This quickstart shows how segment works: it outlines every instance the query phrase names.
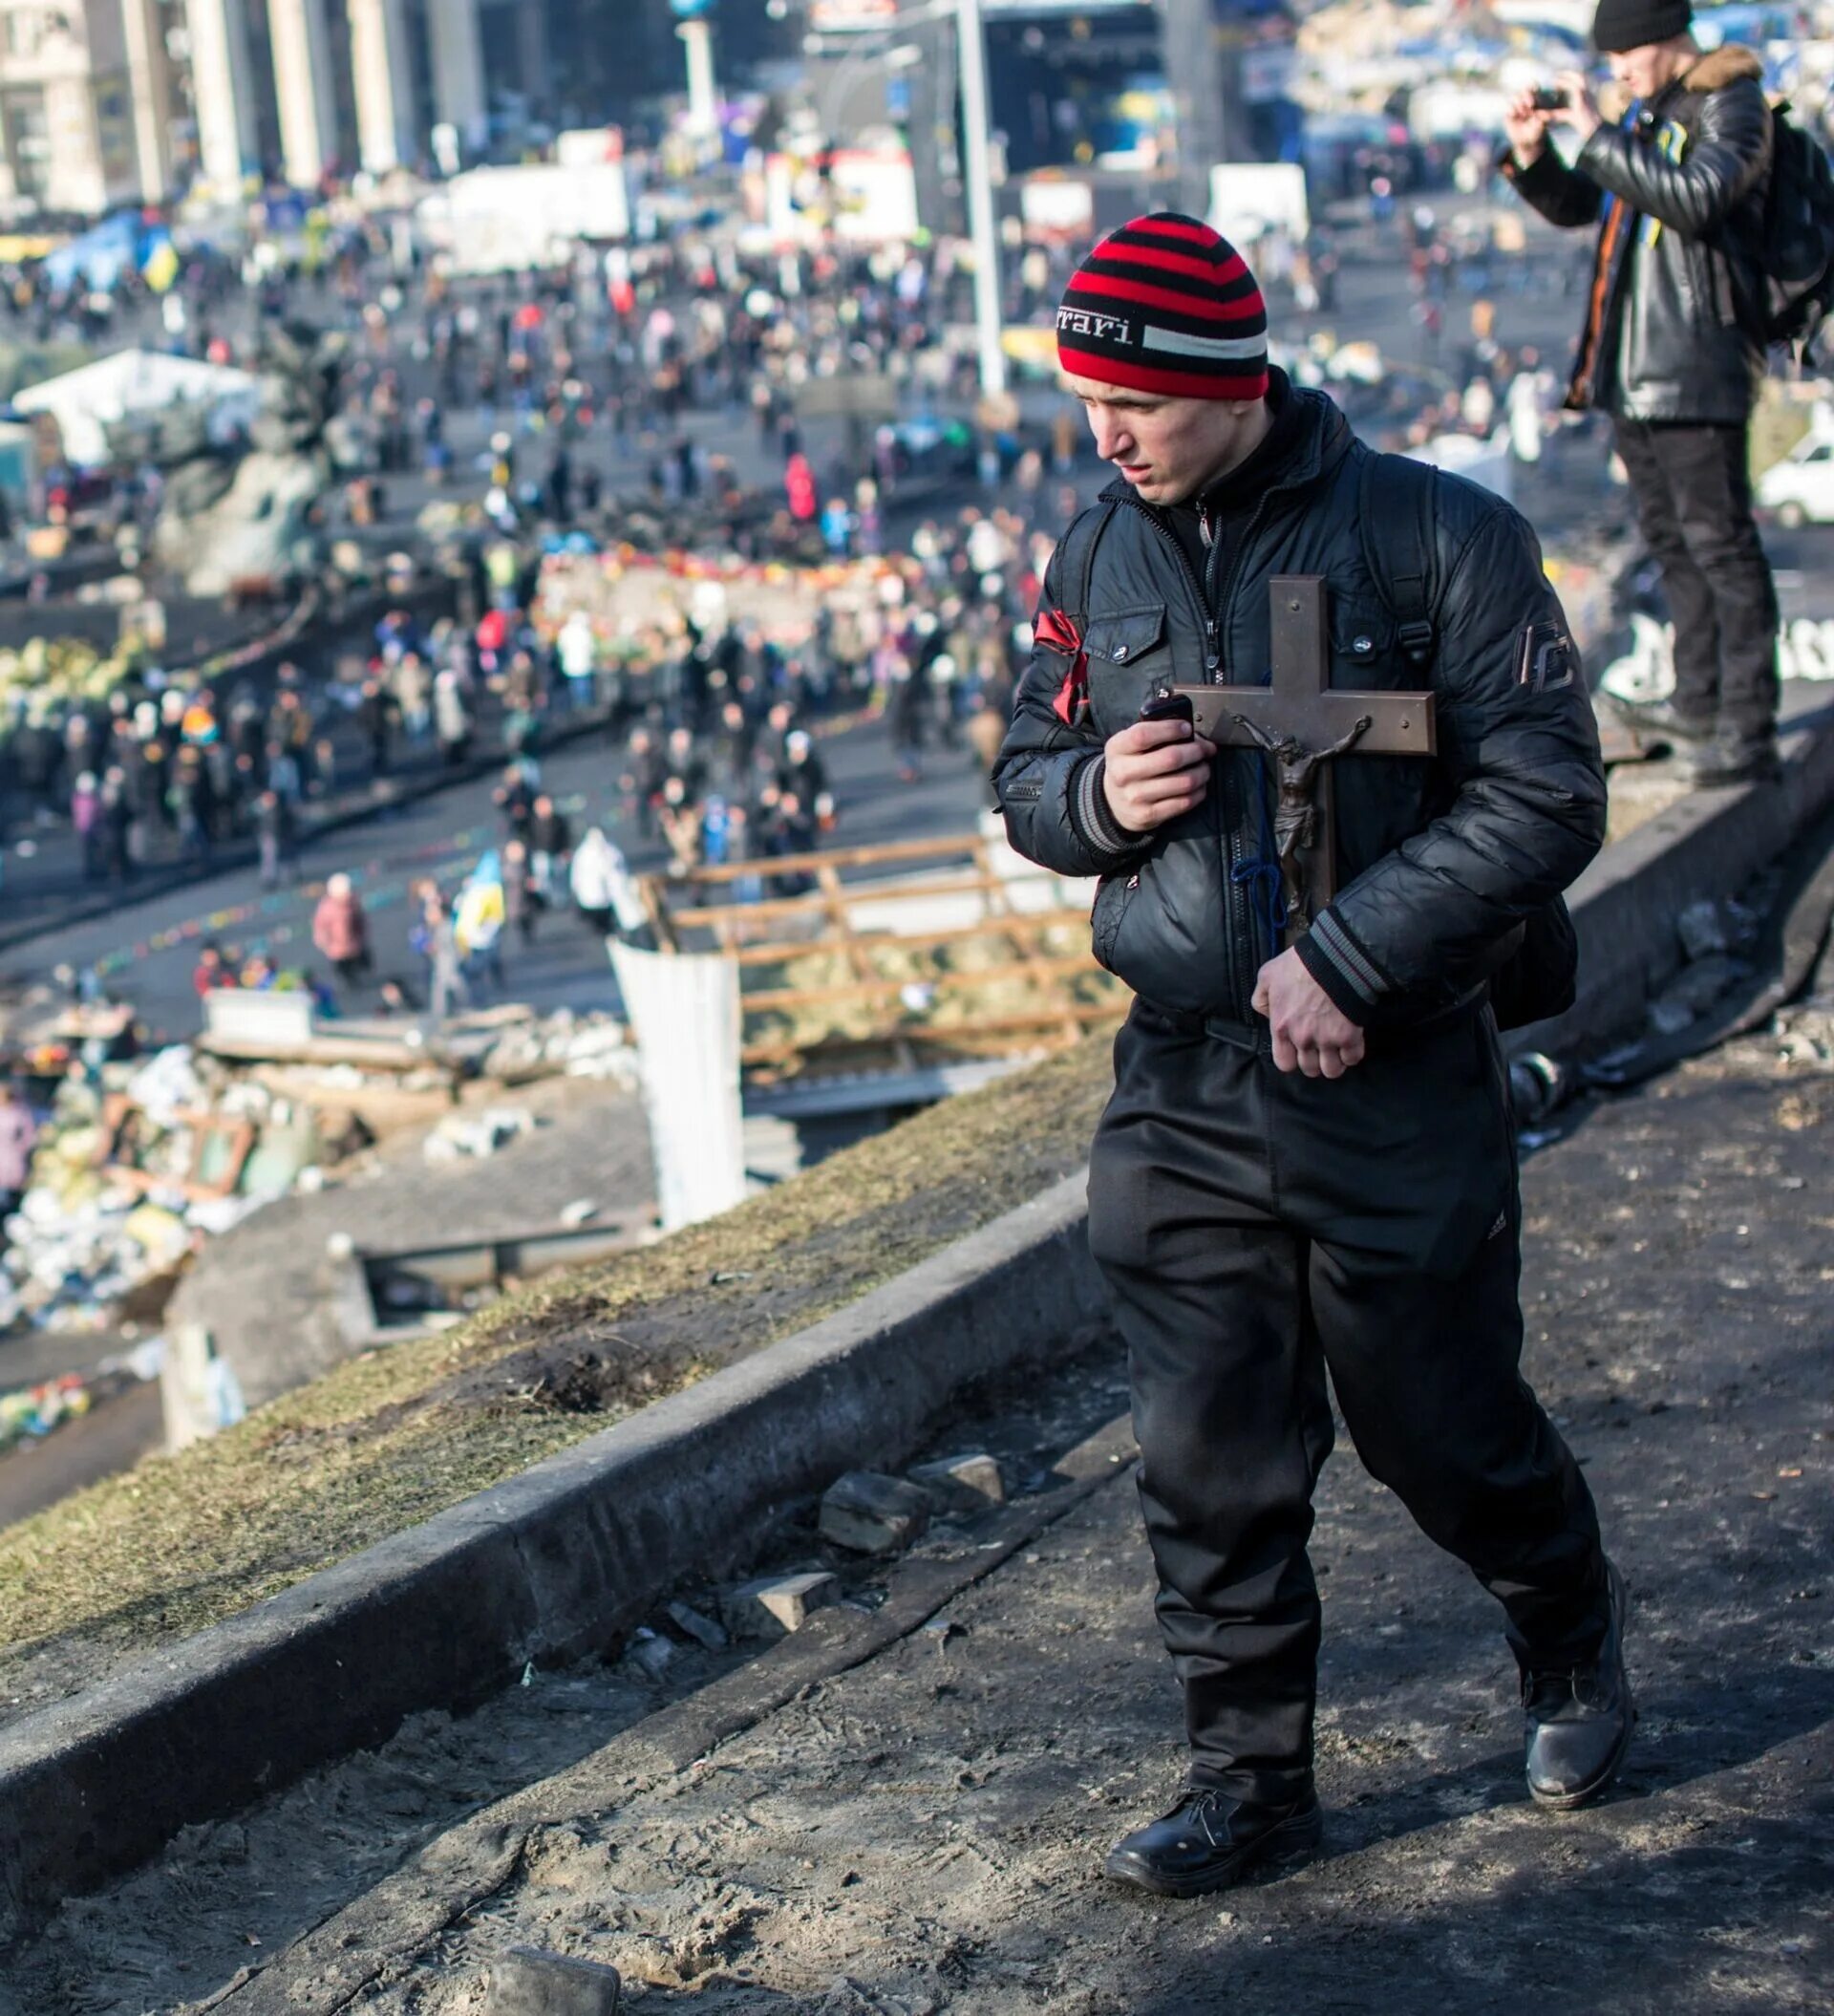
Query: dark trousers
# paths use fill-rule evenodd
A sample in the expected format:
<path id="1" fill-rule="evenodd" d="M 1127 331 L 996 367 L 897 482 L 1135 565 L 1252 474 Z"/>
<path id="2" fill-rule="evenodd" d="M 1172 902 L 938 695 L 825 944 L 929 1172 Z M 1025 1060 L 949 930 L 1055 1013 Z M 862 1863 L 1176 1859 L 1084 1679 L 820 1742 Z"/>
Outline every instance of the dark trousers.
<path id="1" fill-rule="evenodd" d="M 1140 1002 L 1116 1041 L 1116 1088 L 1091 1153 L 1090 1234 L 1128 1346 L 1145 1524 L 1158 1574 L 1157 1618 L 1184 1692 L 1193 1782 L 1261 1801 L 1289 1800 L 1310 1784 L 1320 1608 L 1308 1555 L 1313 1488 L 1333 1442 L 1327 1368 L 1360 1458 L 1437 1543 L 1466 1563 L 1502 1604 L 1518 1660 L 1539 1667 L 1580 1663 L 1594 1653 L 1607 1621 L 1604 1560 L 1592 1500 L 1573 1458 L 1520 1374 L 1519 1222 L 1512 1121 L 1495 1029 L 1488 1014 L 1370 1057 L 1336 1083 L 1279 1074 L 1251 1033 L 1186 1035 Z"/>
<path id="2" fill-rule="evenodd" d="M 1735 743 L 1766 740 L 1774 731 L 1778 705 L 1776 656 L 1778 612 L 1774 583 L 1752 513 L 1747 430 L 1742 425 L 1633 421 L 1614 418 L 1615 444 L 1626 467 L 1643 535 L 1659 567 L 1674 632 L 1675 709 Z"/>

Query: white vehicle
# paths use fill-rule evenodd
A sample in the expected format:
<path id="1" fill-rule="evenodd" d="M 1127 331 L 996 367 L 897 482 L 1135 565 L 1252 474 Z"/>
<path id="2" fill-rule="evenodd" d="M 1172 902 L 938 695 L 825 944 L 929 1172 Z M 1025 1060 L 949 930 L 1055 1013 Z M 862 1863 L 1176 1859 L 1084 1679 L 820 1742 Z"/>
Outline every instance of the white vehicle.
<path id="1" fill-rule="evenodd" d="M 1756 503 L 1773 511 L 1783 527 L 1793 529 L 1806 524 L 1834 523 L 1834 429 L 1818 427 L 1805 436 L 1790 453 L 1761 475 L 1755 487 Z"/>

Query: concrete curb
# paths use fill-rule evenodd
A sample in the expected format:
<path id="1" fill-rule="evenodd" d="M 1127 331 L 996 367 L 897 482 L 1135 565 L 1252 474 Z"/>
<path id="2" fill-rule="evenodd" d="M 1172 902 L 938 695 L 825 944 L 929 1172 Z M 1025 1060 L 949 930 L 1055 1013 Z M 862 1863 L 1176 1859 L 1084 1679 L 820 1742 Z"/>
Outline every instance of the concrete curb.
<path id="1" fill-rule="evenodd" d="M 1687 905 L 1704 897 L 1730 898 L 1834 804 L 1834 690 L 1794 684 L 1784 690 L 1783 782 L 1691 792 L 1601 853 L 1568 895 L 1581 950 L 1582 997 L 1565 1016 L 1516 1033 L 1508 1041 L 1511 1051 L 1539 1050 L 1554 1056 L 1582 1056 L 1639 1026 L 1648 1003 L 1684 963 L 1674 920 Z"/>
<path id="2" fill-rule="evenodd" d="M 951 1397 L 974 1381 L 1047 1352 L 1102 1307 L 1102 1291 L 1085 1240 L 1084 1177 L 1078 1173 L 826 1319 L 228 1620 L 83 1695 L 23 1719 L 0 1737 L 0 1948 L 32 1933 L 61 1900 L 145 1861 L 181 1826 L 219 1816 L 333 1757 L 381 1741 L 412 1711 L 475 1703 L 536 1660 L 565 1660 L 608 1644 L 689 1575 L 719 1575 L 743 1559 L 758 1528 L 852 1466 L 899 1463 Z"/>

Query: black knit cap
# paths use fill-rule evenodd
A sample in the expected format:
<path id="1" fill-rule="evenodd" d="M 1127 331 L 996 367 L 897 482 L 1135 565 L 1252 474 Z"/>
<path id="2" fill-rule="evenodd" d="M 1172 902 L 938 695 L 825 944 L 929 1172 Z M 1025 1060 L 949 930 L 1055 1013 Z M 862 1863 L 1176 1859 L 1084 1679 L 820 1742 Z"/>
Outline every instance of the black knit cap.
<path id="1" fill-rule="evenodd" d="M 1599 0 L 1592 33 L 1593 42 L 1601 53 L 1620 53 L 1666 41 L 1689 32 L 1694 15 L 1690 0 Z"/>

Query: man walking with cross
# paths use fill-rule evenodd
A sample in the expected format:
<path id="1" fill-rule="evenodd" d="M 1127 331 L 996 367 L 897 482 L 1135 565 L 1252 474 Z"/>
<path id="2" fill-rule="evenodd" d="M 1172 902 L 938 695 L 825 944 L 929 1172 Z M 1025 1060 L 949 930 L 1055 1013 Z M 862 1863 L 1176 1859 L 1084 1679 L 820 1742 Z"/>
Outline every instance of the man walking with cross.
<path id="1" fill-rule="evenodd" d="M 1200 222 L 1160 213 L 1105 238 L 1073 276 L 1058 320 L 1059 357 L 1117 480 L 1071 526 L 1048 568 L 1033 654 L 994 775 L 1013 845 L 1056 872 L 1099 876 L 1092 915 L 1095 955 L 1137 991 L 1091 1160 L 1090 1232 L 1129 1350 L 1144 1516 L 1159 1580 L 1157 1614 L 1184 1692 L 1191 1760 L 1178 1803 L 1112 1850 L 1111 1875 L 1179 1897 L 1224 1887 L 1256 1864 L 1307 1855 L 1321 1836 L 1312 1755 L 1320 1607 L 1307 1554 L 1313 1488 L 1333 1438 L 1326 1369 L 1364 1465 L 1499 1598 L 1522 1677 L 1529 1791 L 1550 1808 L 1582 1806 L 1609 1785 L 1628 1747 L 1633 1712 L 1620 1647 L 1625 1605 L 1582 1473 L 1520 1373 L 1519 1215 L 1512 1119 L 1490 997 L 1547 942 L 1535 925 L 1601 845 L 1606 801 L 1594 722 L 1564 619 L 1525 522 L 1474 485 L 1364 449 L 1331 400 L 1269 371 L 1263 298 L 1241 256 Z"/>

